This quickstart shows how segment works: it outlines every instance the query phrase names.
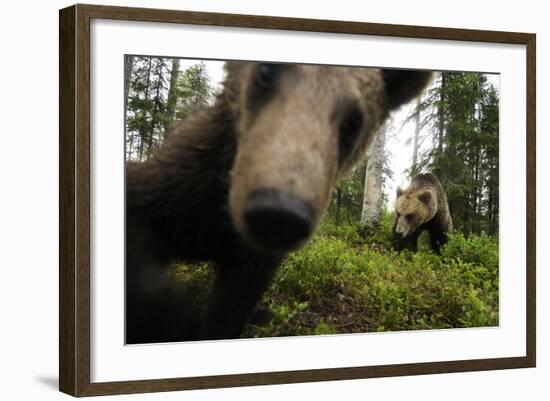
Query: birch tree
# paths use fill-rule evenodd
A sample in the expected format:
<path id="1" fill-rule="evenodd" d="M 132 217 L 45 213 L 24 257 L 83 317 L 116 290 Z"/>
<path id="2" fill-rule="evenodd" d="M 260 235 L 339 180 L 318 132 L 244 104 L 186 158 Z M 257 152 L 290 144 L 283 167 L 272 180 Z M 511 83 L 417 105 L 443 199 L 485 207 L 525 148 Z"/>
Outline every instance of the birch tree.
<path id="1" fill-rule="evenodd" d="M 368 227 L 377 227 L 380 222 L 384 198 L 383 192 L 385 156 L 386 130 L 381 130 L 376 139 L 367 157 L 365 172 L 363 204 L 361 216 L 361 225 Z"/>

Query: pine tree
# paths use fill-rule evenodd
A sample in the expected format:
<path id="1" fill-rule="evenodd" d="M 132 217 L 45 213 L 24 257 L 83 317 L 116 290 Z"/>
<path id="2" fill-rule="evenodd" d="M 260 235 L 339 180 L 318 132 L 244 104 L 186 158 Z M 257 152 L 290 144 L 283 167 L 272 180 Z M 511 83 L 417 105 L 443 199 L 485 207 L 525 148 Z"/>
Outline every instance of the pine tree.
<path id="1" fill-rule="evenodd" d="M 200 62 L 181 72 L 179 59 L 170 59 L 158 57 L 136 57 L 131 58 L 132 66 L 128 62 L 125 66 L 127 88 L 125 116 L 126 140 L 126 159 L 142 161 L 150 157 L 160 145 L 176 122 L 185 118 L 197 112 L 199 108 L 210 102 L 212 98 L 212 89 L 205 63 Z"/>
<path id="2" fill-rule="evenodd" d="M 212 100 L 213 90 L 210 77 L 209 77 L 206 66 L 204 62 L 200 62 L 186 69 L 179 77 L 179 88 L 181 95 L 177 107 L 177 119 L 182 120 L 197 112 L 199 108 L 207 104 Z"/>
<path id="3" fill-rule="evenodd" d="M 178 80 L 180 72 L 180 60 L 176 58 L 172 60 L 172 65 L 170 75 L 170 80 L 168 94 L 166 104 L 165 112 L 166 118 L 164 124 L 164 132 L 165 136 L 170 129 L 174 126 L 176 118 L 176 108 L 178 99 L 181 95 L 181 91 L 178 87 Z"/>
<path id="4" fill-rule="evenodd" d="M 424 98 L 417 109 L 425 110 L 421 124 L 432 136 L 431 140 L 432 146 L 421 155 L 416 166 L 411 166 L 411 176 L 420 171 L 430 171 L 437 175 L 446 191 L 455 226 L 465 233 L 486 231 L 494 234 L 498 228 L 498 95 L 495 88 L 490 84 L 484 74 L 473 73 L 445 72 L 440 74 L 436 83 Z"/>

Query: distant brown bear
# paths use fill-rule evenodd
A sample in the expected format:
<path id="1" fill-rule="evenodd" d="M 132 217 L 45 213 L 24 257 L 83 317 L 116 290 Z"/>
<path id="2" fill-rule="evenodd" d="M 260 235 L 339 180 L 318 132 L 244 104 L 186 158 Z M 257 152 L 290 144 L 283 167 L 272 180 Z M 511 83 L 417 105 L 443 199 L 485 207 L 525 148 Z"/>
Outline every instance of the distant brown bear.
<path id="1" fill-rule="evenodd" d="M 411 182 L 408 188 L 404 190 L 397 188 L 397 198 L 395 204 L 395 219 L 393 227 L 393 245 L 395 250 L 409 249 L 413 251 L 417 250 L 418 238 L 425 229 L 429 232 L 430 243 L 433 250 L 439 254 L 441 246 L 448 242 L 448 233 L 452 232 L 452 221 L 448 205 L 446 194 L 439 181 L 433 174 L 418 174 Z"/>
<path id="2" fill-rule="evenodd" d="M 155 155 L 144 163 L 128 162 L 126 175 L 127 266 L 126 343 L 141 343 L 238 337 L 271 281 L 277 268 L 288 251 L 299 248 L 310 238 L 329 203 L 329 199 L 338 179 L 360 159 L 371 144 L 377 131 L 392 110 L 416 97 L 427 84 L 431 76 L 430 72 L 265 63 L 232 62 L 225 65 L 227 73 L 222 92 L 215 102 L 175 129 Z M 199 313 L 195 304 L 181 301 L 180 295 L 169 286 L 167 272 L 171 261 L 213 261 L 217 274 L 205 313 Z"/>

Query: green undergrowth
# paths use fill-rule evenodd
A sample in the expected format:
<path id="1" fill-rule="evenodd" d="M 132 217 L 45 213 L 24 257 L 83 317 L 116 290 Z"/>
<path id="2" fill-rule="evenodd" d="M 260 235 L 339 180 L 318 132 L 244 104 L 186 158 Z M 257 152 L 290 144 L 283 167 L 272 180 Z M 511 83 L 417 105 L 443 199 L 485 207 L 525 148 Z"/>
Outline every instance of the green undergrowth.
<path id="1" fill-rule="evenodd" d="M 440 255 L 433 254 L 423 239 L 417 253 L 405 252 L 397 253 L 391 250 L 391 216 L 385 213 L 379 229 L 368 231 L 349 224 L 339 226 L 324 220 L 315 237 L 302 249 L 289 255 L 278 271 L 272 285 L 263 298 L 263 303 L 271 309 L 274 318 L 261 325 L 248 324 L 242 337 L 258 337 L 434 329 L 492 326 L 498 325 L 498 296 L 499 292 L 498 269 L 498 242 L 495 237 L 484 235 L 472 235 L 467 238 L 461 234 L 453 234 Z M 195 289 L 208 287 L 213 275 L 207 265 L 191 268 L 180 264 L 175 270 L 174 279 L 179 282 L 184 281 L 187 288 Z"/>

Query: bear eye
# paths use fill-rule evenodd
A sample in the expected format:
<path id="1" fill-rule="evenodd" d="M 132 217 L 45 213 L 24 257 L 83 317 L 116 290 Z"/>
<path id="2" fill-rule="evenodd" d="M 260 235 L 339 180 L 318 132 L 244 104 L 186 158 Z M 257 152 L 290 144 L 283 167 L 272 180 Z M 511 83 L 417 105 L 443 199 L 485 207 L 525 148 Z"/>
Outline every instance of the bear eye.
<path id="1" fill-rule="evenodd" d="M 282 68 L 281 64 L 261 63 L 257 65 L 255 73 L 255 81 L 256 85 L 262 88 L 267 89 L 272 88 L 278 77 Z"/>
<path id="2" fill-rule="evenodd" d="M 414 215 L 415 214 L 407 214 L 405 217 L 406 219 L 410 221 L 411 220 L 413 219 Z"/>
<path id="3" fill-rule="evenodd" d="M 363 124 L 363 120 L 364 120 L 362 111 L 356 106 L 352 106 L 344 115 L 339 126 L 339 142 L 340 160 L 343 161 L 349 156 L 361 131 Z"/>

